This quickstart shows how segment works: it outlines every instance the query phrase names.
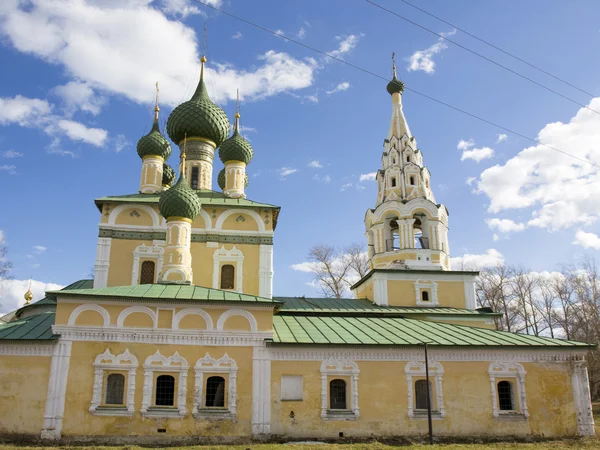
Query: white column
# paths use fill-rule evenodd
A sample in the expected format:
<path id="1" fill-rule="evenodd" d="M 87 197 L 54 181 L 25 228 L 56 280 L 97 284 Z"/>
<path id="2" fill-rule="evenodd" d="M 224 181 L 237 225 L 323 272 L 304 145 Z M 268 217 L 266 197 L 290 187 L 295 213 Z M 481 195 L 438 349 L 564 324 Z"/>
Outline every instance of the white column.
<path id="1" fill-rule="evenodd" d="M 595 427 L 592 413 L 591 398 L 589 387 L 589 381 L 587 368 L 584 361 L 574 361 L 573 365 L 572 382 L 578 432 L 580 436 L 595 436 Z"/>
<path id="2" fill-rule="evenodd" d="M 61 338 L 55 346 L 52 357 L 45 410 L 44 417 L 43 428 L 41 432 L 41 439 L 56 440 L 61 438 L 66 392 L 72 341 L 65 341 Z"/>
<path id="3" fill-rule="evenodd" d="M 387 281 L 386 279 L 377 278 L 377 274 L 374 274 L 373 279 L 373 302 L 379 306 L 388 306 Z"/>
<path id="4" fill-rule="evenodd" d="M 259 296 L 267 298 L 272 298 L 273 270 L 273 246 L 269 244 L 261 244 L 259 252 Z"/>
<path id="5" fill-rule="evenodd" d="M 110 253 L 112 238 L 105 238 L 99 237 L 96 252 L 96 258 L 94 266 L 94 280 L 93 287 L 94 289 L 107 287 L 108 272 L 109 268 Z"/>
<path id="6" fill-rule="evenodd" d="M 269 352 L 265 347 L 254 347 L 253 354 L 253 367 L 252 378 L 253 382 L 252 399 L 252 432 L 254 436 L 261 435 L 270 435 L 271 390 L 271 364 Z"/>

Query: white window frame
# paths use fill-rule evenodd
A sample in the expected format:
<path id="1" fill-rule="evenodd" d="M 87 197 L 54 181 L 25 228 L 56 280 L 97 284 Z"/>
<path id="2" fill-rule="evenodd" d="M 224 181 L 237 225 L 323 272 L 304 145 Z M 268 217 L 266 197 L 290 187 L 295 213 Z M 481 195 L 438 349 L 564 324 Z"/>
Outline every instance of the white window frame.
<path id="1" fill-rule="evenodd" d="M 182 417 L 187 414 L 186 403 L 187 377 L 189 366 L 186 360 L 176 352 L 171 357 L 164 357 L 158 349 L 155 354 L 147 358 L 144 365 L 144 385 L 141 412 L 143 417 Z M 154 394 L 154 373 L 167 373 L 178 372 L 178 387 L 175 400 L 176 408 L 160 407 L 151 407 Z"/>
<path id="2" fill-rule="evenodd" d="M 405 371 L 408 391 L 408 415 L 409 419 L 427 418 L 427 415 L 423 416 L 416 411 L 415 404 L 415 398 L 413 377 L 420 379 L 426 378 L 425 362 L 414 360 L 407 363 L 405 367 Z M 438 362 L 429 362 L 429 378 L 431 383 L 435 386 L 433 390 L 436 397 L 436 402 L 437 410 L 432 412 L 434 418 L 442 418 L 446 417 L 446 413 L 443 400 L 443 377 L 444 371 L 442 365 Z"/>
<path id="3" fill-rule="evenodd" d="M 90 413 L 95 415 L 114 416 L 132 416 L 134 412 L 135 377 L 138 365 L 138 361 L 136 357 L 130 353 L 128 349 L 117 356 L 113 355 L 107 347 L 105 352 L 97 356 L 93 364 L 94 368 L 94 379 L 91 405 L 89 409 Z M 125 407 L 116 405 L 106 406 L 102 406 L 102 396 L 106 395 L 104 383 L 104 376 L 106 371 L 127 371 Z"/>
<path id="4" fill-rule="evenodd" d="M 426 279 L 418 279 L 414 282 L 416 301 L 416 305 L 423 307 L 430 307 L 439 306 L 438 293 L 438 283 L 432 280 Z M 423 301 L 421 295 L 421 289 L 428 289 L 430 293 L 430 301 Z"/>
<path id="5" fill-rule="evenodd" d="M 224 245 L 219 249 L 215 250 L 213 257 L 213 289 L 220 289 L 221 263 L 234 263 L 235 273 L 235 289 L 231 290 L 239 293 L 243 293 L 243 266 L 244 256 L 242 251 L 233 246 L 231 250 L 227 250 Z"/>
<path id="6" fill-rule="evenodd" d="M 321 400 L 321 418 L 324 420 L 357 420 L 359 417 L 358 392 L 358 380 L 360 372 L 358 366 L 354 361 L 348 360 L 333 360 L 329 359 L 322 362 L 320 369 L 322 385 Z M 334 376 L 351 377 L 350 392 L 346 394 L 350 396 L 350 411 L 339 411 L 329 409 L 328 398 L 329 382 L 329 378 Z"/>
<path id="7" fill-rule="evenodd" d="M 503 362 L 497 361 L 490 364 L 488 372 L 489 372 L 492 395 L 493 414 L 496 419 L 502 419 L 504 418 L 511 419 L 519 418 L 526 419 L 530 416 L 526 403 L 525 378 L 526 372 L 522 365 L 515 362 Z M 512 393 L 517 404 L 513 405 L 516 409 L 508 411 L 500 410 L 497 387 L 498 379 L 501 381 L 507 379 L 514 380 Z"/>
<path id="8" fill-rule="evenodd" d="M 218 359 L 212 358 L 208 352 L 205 356 L 197 361 L 194 367 L 195 371 L 195 391 L 193 407 L 193 417 L 200 418 L 226 419 L 235 420 L 236 416 L 237 380 L 237 373 L 238 367 L 235 361 L 229 357 L 227 353 L 222 357 Z M 205 373 L 211 376 L 214 374 L 228 374 L 227 386 L 228 388 L 228 400 L 227 407 L 222 409 L 205 408 L 205 400 L 206 402 L 204 384 L 206 381 L 204 378 Z"/>
<path id="9" fill-rule="evenodd" d="M 141 259 L 155 261 L 155 280 L 158 280 L 158 277 L 161 272 L 164 260 L 164 247 L 156 244 L 150 246 L 142 244 L 134 249 L 133 255 L 132 278 L 131 285 L 139 285 L 139 276 L 141 268 Z"/>

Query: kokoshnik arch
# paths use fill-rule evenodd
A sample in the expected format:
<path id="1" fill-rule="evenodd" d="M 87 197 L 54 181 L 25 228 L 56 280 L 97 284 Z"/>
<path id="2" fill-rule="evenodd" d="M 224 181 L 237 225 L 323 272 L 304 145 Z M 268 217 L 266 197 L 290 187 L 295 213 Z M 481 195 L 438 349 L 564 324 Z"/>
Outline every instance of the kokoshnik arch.
<path id="1" fill-rule="evenodd" d="M 93 280 L 80 280 L 31 304 L 31 292 L 26 293 L 27 303 L 0 326 L 0 433 L 58 438 L 115 441 L 197 440 L 202 438 L 311 437 L 415 435 L 427 431 L 427 389 L 430 393 L 436 435 L 528 435 L 561 436 L 594 434 L 585 357 L 590 344 L 495 331 L 495 311 L 476 308 L 474 283 L 477 272 L 451 270 L 447 208 L 435 201 L 424 157 L 406 122 L 402 102 L 403 84 L 394 73 L 386 89 L 392 98 L 392 116 L 377 177 L 378 192 L 374 208 L 366 210 L 365 221 L 370 271 L 352 287 L 354 298 L 340 299 L 272 296 L 273 239 L 280 207 L 246 199 L 247 168 L 255 153 L 240 133 L 238 110 L 231 136 L 228 115 L 210 99 L 204 80 L 204 56 L 199 84 L 191 99 L 174 109 L 167 121 L 167 134 L 180 150 L 179 177 L 167 163 L 172 148 L 159 129 L 157 99 L 152 130 L 138 141 L 137 151 L 142 161 L 138 193 L 95 199 L 101 217 Z M 217 176 L 220 192 L 212 189 L 215 152 L 225 166 Z M 426 381 L 423 344 L 430 343 L 429 386 Z"/>

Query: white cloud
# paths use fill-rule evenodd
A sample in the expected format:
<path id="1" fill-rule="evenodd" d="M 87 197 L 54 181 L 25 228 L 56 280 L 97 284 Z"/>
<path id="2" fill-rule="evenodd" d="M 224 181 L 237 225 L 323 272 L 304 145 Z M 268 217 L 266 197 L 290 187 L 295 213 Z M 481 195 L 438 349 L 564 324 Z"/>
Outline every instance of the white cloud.
<path id="1" fill-rule="evenodd" d="M 464 151 L 469 149 L 475 145 L 475 143 L 473 139 L 471 138 L 468 140 L 460 140 L 457 145 L 457 149 Z"/>
<path id="2" fill-rule="evenodd" d="M 288 176 L 297 172 L 298 172 L 298 170 L 294 168 L 286 167 L 282 167 L 278 170 L 280 178 L 280 179 L 284 179 Z"/>
<path id="3" fill-rule="evenodd" d="M 15 175 L 17 174 L 15 165 L 0 165 L 0 171 L 5 171 L 9 173 L 11 175 Z"/>
<path id="4" fill-rule="evenodd" d="M 600 172 L 597 167 L 582 162 L 541 145 L 535 145 L 524 149 L 515 156 L 502 165 L 497 164 L 483 171 L 478 181 L 478 191 L 488 196 L 490 201 L 488 210 L 494 214 L 505 210 L 531 208 L 532 212 L 527 225 L 554 230 L 591 224 L 598 220 L 600 213 Z M 600 137 L 600 117 L 592 111 L 582 107 L 568 123 L 557 122 L 548 124 L 538 133 L 538 141 L 552 146 L 580 158 L 587 159 L 600 166 L 600 152 L 596 151 Z M 600 98 L 595 98 L 590 103 L 589 107 L 596 110 L 600 109 Z"/>
<path id="5" fill-rule="evenodd" d="M 486 220 L 486 222 L 491 230 L 496 230 L 502 233 L 518 232 L 525 230 L 526 226 L 524 223 L 517 223 L 509 219 L 505 219 L 494 218 Z"/>
<path id="6" fill-rule="evenodd" d="M 305 28 L 301 27 L 296 34 L 296 37 L 301 40 L 306 36 L 306 32 Z"/>
<path id="7" fill-rule="evenodd" d="M 37 254 L 41 254 L 47 250 L 48 249 L 44 246 L 38 245 L 31 247 L 33 248 L 35 253 Z"/>
<path id="8" fill-rule="evenodd" d="M 197 15 L 195 14 L 207 15 L 202 11 L 189 0 L 161 0 L 160 4 L 162 11 L 169 15 L 175 16 L 183 19 L 190 15 Z M 209 0 L 205 3 L 211 3 Z M 220 5 L 213 5 L 217 7 Z"/>
<path id="9" fill-rule="evenodd" d="M 468 254 L 458 257 L 454 257 L 451 259 L 451 263 L 454 270 L 463 270 L 480 269 L 488 267 L 493 267 L 504 264 L 504 257 L 500 252 L 494 249 L 489 249 L 483 254 Z"/>
<path id="10" fill-rule="evenodd" d="M 233 35 L 230 37 L 233 39 L 238 40 L 243 38 L 243 34 L 239 31 L 238 31 Z"/>
<path id="11" fill-rule="evenodd" d="M 434 55 L 439 54 L 440 52 L 448 47 L 443 38 L 439 38 L 436 43 L 426 49 L 416 51 L 406 60 L 410 63 L 407 67 L 408 71 L 423 71 L 428 74 L 433 74 L 435 71 L 435 63 L 433 60 Z M 440 33 L 445 36 L 450 36 L 455 34 L 456 30 L 446 33 Z"/>
<path id="12" fill-rule="evenodd" d="M 28 280 L 5 280 L 0 282 L 0 314 L 4 313 L 5 314 L 24 306 L 24 300 L 23 296 L 29 287 L 30 281 Z M 58 284 L 41 282 L 43 281 L 31 280 L 31 289 L 34 296 L 34 302 L 43 298 L 46 291 L 62 289 L 64 286 Z"/>
<path id="13" fill-rule="evenodd" d="M 0 229 L 0 244 L 4 244 L 5 240 L 5 236 L 4 231 Z"/>
<path id="14" fill-rule="evenodd" d="M 468 177 L 465 181 L 466 184 L 470 186 L 477 180 L 477 177 Z"/>
<path id="15" fill-rule="evenodd" d="M 97 128 L 89 128 L 78 122 L 63 119 L 58 121 L 58 126 L 71 140 L 78 141 L 82 141 L 89 144 L 100 147 L 103 146 L 108 136 L 108 132 L 105 130 Z"/>
<path id="16" fill-rule="evenodd" d="M 22 157 L 23 155 L 23 153 L 13 150 L 8 150 L 1 153 L 1 154 L 3 158 L 15 158 Z"/>
<path id="17" fill-rule="evenodd" d="M 121 134 L 118 134 L 114 141 L 115 149 L 116 152 L 119 152 L 128 147 L 130 144 L 125 135 Z"/>
<path id="18" fill-rule="evenodd" d="M 600 238 L 597 234 L 585 232 L 582 230 L 578 230 L 575 235 L 575 240 L 571 243 L 581 246 L 585 248 L 590 248 L 600 250 Z"/>
<path id="19" fill-rule="evenodd" d="M 359 178 L 359 182 L 368 181 L 372 181 L 376 179 L 376 172 L 369 172 L 371 173 L 361 174 Z"/>
<path id="20" fill-rule="evenodd" d="M 468 159 L 473 160 L 479 163 L 481 160 L 492 158 L 494 155 L 494 150 L 488 147 L 483 147 L 481 148 L 475 148 L 471 150 L 464 150 L 461 156 L 461 161 L 468 160 Z"/>
<path id="21" fill-rule="evenodd" d="M 0 124 L 4 125 L 13 124 L 17 124 L 21 126 L 36 126 L 40 124 L 51 111 L 51 105 L 45 100 L 33 98 L 28 98 L 18 95 L 13 98 L 0 98 Z"/>
<path id="22" fill-rule="evenodd" d="M 314 160 L 310 162 L 309 161 L 308 167 L 312 168 L 316 168 L 318 169 L 323 167 L 319 160 Z"/>
<path id="23" fill-rule="evenodd" d="M 344 91 L 350 88 L 350 83 L 348 82 L 343 82 L 341 83 L 340 83 L 333 89 L 325 92 L 330 95 L 338 92 Z"/>
<path id="24" fill-rule="evenodd" d="M 321 176 L 318 174 L 314 174 L 313 179 L 313 180 L 327 184 L 331 182 L 331 178 L 329 175 Z"/>
<path id="25" fill-rule="evenodd" d="M 358 35 L 353 34 L 346 36 L 336 36 L 336 38 L 339 42 L 337 49 L 329 52 L 329 55 L 342 59 L 344 55 L 350 52 L 357 46 L 359 41 L 365 35 L 362 33 Z"/>
<path id="26" fill-rule="evenodd" d="M 349 188 L 353 186 L 353 183 L 345 183 L 347 184 L 343 184 L 340 189 L 340 192 L 344 192 L 345 191 Z"/>
<path id="27" fill-rule="evenodd" d="M 498 134 L 497 137 L 496 144 L 504 142 L 508 140 L 508 135 L 503 133 L 502 134 Z"/>
<path id="28" fill-rule="evenodd" d="M 87 83 L 75 81 L 71 81 L 64 85 L 55 87 L 54 91 L 65 103 L 68 114 L 72 114 L 75 110 L 79 109 L 83 111 L 89 112 L 94 115 L 99 114 L 103 105 L 106 103 L 106 98 L 97 95 L 92 87 Z"/>
<path id="29" fill-rule="evenodd" d="M 305 97 L 306 99 L 307 100 L 312 103 L 318 103 L 319 99 L 317 94 L 312 94 L 314 95 L 309 95 Z"/>

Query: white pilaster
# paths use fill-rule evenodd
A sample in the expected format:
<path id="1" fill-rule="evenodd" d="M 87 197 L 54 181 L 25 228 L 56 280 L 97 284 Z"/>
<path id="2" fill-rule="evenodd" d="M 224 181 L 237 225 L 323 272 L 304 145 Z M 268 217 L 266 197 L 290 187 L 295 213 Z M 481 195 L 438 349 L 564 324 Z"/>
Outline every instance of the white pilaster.
<path id="1" fill-rule="evenodd" d="M 374 303 L 380 306 L 388 306 L 387 281 L 386 279 L 381 279 L 374 275 L 373 288 Z"/>
<path id="2" fill-rule="evenodd" d="M 474 279 L 470 280 L 464 280 L 464 289 L 466 304 L 466 308 L 473 310 L 477 308 L 476 302 L 475 287 L 475 280 Z"/>
<path id="3" fill-rule="evenodd" d="M 252 416 L 252 432 L 254 436 L 261 435 L 270 435 L 271 384 L 271 364 L 269 352 L 265 347 L 254 347 L 253 356 L 253 369 L 252 376 L 253 381 Z"/>
<path id="4" fill-rule="evenodd" d="M 108 272 L 109 268 L 110 253 L 112 238 L 105 238 L 99 237 L 98 241 L 96 254 L 96 258 L 94 266 L 94 281 L 93 285 L 94 289 L 107 287 Z"/>
<path id="5" fill-rule="evenodd" d="M 55 346 L 52 357 L 43 426 L 41 433 L 41 439 L 56 440 L 61 438 L 62 430 L 62 424 L 64 412 L 65 400 L 72 341 L 63 341 L 61 338 Z"/>
<path id="6" fill-rule="evenodd" d="M 273 246 L 266 244 L 260 244 L 259 269 L 259 296 L 267 298 L 272 298 L 273 267 Z"/>
<path id="7" fill-rule="evenodd" d="M 595 436 L 595 426 L 592 412 L 591 397 L 589 387 L 589 381 L 587 368 L 584 361 L 574 361 L 573 365 L 572 382 L 578 432 L 580 436 Z"/>

